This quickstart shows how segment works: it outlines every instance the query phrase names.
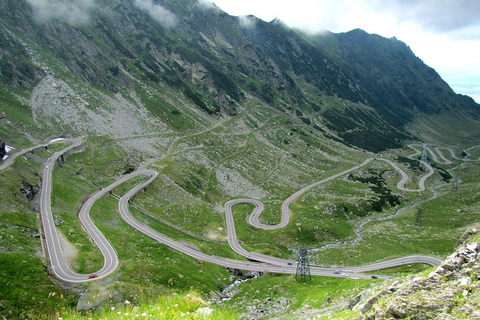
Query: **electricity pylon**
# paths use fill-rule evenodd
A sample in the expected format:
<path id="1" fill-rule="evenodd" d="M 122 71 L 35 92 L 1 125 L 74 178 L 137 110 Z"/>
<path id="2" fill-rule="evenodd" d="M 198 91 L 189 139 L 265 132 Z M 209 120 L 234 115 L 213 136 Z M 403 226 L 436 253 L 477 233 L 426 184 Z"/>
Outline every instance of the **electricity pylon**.
<path id="1" fill-rule="evenodd" d="M 310 268 L 308 258 L 308 250 L 304 247 L 300 248 L 299 248 L 297 253 L 298 257 L 297 268 L 296 273 L 295 280 L 301 279 L 303 283 L 306 283 L 307 277 L 307 275 L 310 281 L 311 279 Z"/>

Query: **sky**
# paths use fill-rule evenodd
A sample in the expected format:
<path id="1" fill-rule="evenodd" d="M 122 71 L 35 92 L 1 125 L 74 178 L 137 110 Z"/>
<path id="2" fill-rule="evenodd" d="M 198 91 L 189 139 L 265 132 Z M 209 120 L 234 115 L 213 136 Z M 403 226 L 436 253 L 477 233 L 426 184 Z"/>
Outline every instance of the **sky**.
<path id="1" fill-rule="evenodd" d="M 231 15 L 239 16 L 252 14 L 265 21 L 269 21 L 278 18 L 291 27 L 314 33 L 325 31 L 344 32 L 357 28 L 389 38 L 394 37 L 406 43 L 419 58 L 436 70 L 455 92 L 469 95 L 480 104 L 480 0 L 294 0 L 212 0 L 218 7 Z"/>

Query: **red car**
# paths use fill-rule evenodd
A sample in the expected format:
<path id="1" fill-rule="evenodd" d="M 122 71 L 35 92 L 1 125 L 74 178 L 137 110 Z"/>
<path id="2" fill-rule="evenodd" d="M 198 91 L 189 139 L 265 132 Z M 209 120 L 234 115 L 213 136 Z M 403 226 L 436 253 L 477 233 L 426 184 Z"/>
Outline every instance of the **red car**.
<path id="1" fill-rule="evenodd" d="M 89 274 L 89 279 L 97 278 L 98 277 L 97 274 L 91 274 L 90 276 Z"/>

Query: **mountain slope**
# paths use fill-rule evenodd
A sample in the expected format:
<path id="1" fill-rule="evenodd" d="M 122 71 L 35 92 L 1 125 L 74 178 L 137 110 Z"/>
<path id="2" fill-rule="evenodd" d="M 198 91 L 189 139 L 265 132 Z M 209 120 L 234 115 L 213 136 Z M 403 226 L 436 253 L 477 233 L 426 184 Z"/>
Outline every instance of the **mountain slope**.
<path id="1" fill-rule="evenodd" d="M 412 276 L 389 283 L 373 294 L 365 292 L 357 296 L 352 305 L 354 310 L 361 310 L 360 319 L 403 319 L 407 318 L 424 319 L 430 318 L 441 319 L 477 319 L 480 315 L 478 305 L 480 289 L 478 280 L 480 267 L 478 259 L 479 243 L 470 239 L 470 243 L 460 243 L 455 252 L 451 255 L 437 268 L 428 275 L 418 276 Z M 477 229 L 473 228 L 467 231 L 466 235 L 472 235 L 478 240 Z"/>
<path id="2" fill-rule="evenodd" d="M 419 113 L 429 115 L 454 110 L 467 118 L 479 120 L 480 108 L 472 99 L 455 94 L 434 70 L 424 65 L 404 43 L 394 39 L 387 39 L 358 30 L 342 34 L 305 35 L 290 29 L 277 20 L 267 23 L 254 17 L 231 17 L 217 8 L 190 0 L 153 2 L 149 1 L 102 0 L 83 8 L 85 17 L 72 14 L 55 15 L 34 2 L 3 0 L 0 4 L 2 21 L 0 30 L 2 37 L 0 67 L 4 88 L 34 88 L 47 73 L 62 80 L 73 79 L 79 87 L 71 89 L 84 100 L 88 100 L 84 92 L 97 97 L 99 90 L 108 95 L 118 95 L 144 105 L 150 114 L 171 129 L 178 130 L 178 124 L 167 120 L 169 112 L 182 113 L 188 127 L 199 115 L 194 111 L 187 112 L 171 101 L 172 95 L 186 104 L 194 106 L 204 114 L 200 117 L 210 122 L 223 115 L 233 116 L 246 99 L 255 97 L 319 130 L 329 130 L 349 144 L 375 151 L 400 146 L 403 140 L 414 138 L 405 129 L 406 125 L 413 122 Z M 138 93 L 140 87 L 144 90 L 142 97 L 131 98 L 131 89 Z M 90 132 L 77 128 L 80 134 Z"/>
<path id="3" fill-rule="evenodd" d="M 458 171 L 459 193 L 442 199 L 452 188 L 438 174 L 431 178 L 440 202 L 425 210 L 441 217 L 422 233 L 411 227 L 411 210 L 396 221 L 378 222 L 385 232 L 374 235 L 343 256 L 359 264 L 414 253 L 442 256 L 449 252 L 453 239 L 476 219 L 478 201 L 476 163 L 459 165 L 465 155 L 477 160 L 478 148 L 468 148 L 479 142 L 478 107 L 470 98 L 455 95 L 433 70 L 424 65 L 404 43 L 355 30 L 344 34 L 306 35 L 275 20 L 268 23 L 253 17 L 232 17 L 213 6 L 193 0 L 0 0 L 0 139 L 18 150 L 62 136 L 82 137 L 86 144 L 85 151 L 70 156 L 55 172 L 52 204 L 59 231 L 81 254 L 72 254 L 72 266 L 77 272 L 94 273 L 102 263 L 101 256 L 78 223 L 77 210 L 86 197 L 130 171 L 147 167 L 158 172 L 160 177 L 134 200 L 136 217 L 156 230 L 206 253 L 227 258 L 239 258 L 226 243 L 224 203 L 240 196 L 263 200 L 266 206 L 261 222 L 277 224 L 282 201 L 303 187 L 361 163 L 375 152 L 402 146 L 406 140 L 425 137 L 425 141 L 446 141 L 456 148 Z M 0 279 L 12 289 L 0 314 L 7 314 L 21 302 L 25 309 L 30 306 L 43 314 L 36 302 L 48 298 L 50 286 L 59 299 L 58 308 L 78 303 L 78 309 L 131 300 L 191 288 L 206 294 L 219 291 L 234 280 L 229 270 L 192 259 L 141 236 L 120 220 L 114 197 L 102 199 L 92 213 L 96 223 L 118 252 L 121 262 L 116 274 L 105 280 L 84 284 L 67 296 L 61 296 L 58 282 L 47 276 L 43 268 L 32 269 L 32 278 L 48 284 L 33 296 L 27 282 L 18 277 Z M 316 247 L 355 238 L 357 224 L 430 199 L 431 191 L 412 195 L 397 190 L 398 176 L 386 166 L 376 165 L 357 173 L 360 180 L 344 179 L 313 191 L 292 207 L 292 224 L 274 234 L 252 228 L 244 222 L 253 208 L 247 204 L 235 207 L 237 234 L 248 250 L 295 260 L 295 255 L 287 248 L 304 246 Z M 1 176 L 0 226 L 1 254 L 7 273 L 16 265 L 23 275 L 31 263 L 49 267 L 37 237 L 42 237 L 35 199 L 41 179 L 42 164 L 56 149 L 48 147 L 20 159 Z M 389 150 L 382 155 L 399 163 L 415 181 L 423 173 L 413 170 L 405 160 L 411 151 Z M 388 248 L 368 247 L 396 236 Z M 124 185 L 114 192 L 120 195 L 128 189 Z M 456 170 L 454 166 L 442 165 L 440 170 Z M 344 259 L 334 253 L 329 261 Z M 44 307 L 54 314 L 55 305 Z M 399 201 L 383 201 L 390 195 Z"/>

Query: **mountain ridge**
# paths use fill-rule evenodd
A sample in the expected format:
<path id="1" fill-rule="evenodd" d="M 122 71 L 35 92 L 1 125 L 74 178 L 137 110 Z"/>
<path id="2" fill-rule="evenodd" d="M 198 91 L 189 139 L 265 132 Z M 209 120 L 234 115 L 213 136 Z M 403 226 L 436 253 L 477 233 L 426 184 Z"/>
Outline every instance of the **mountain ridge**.
<path id="1" fill-rule="evenodd" d="M 77 273 L 90 274 L 101 268 L 102 258 L 78 222 L 77 211 L 84 199 L 134 170 L 150 169 L 160 174 L 148 189 L 135 197 L 131 211 L 142 223 L 205 254 L 230 259 L 239 258 L 226 244 L 225 202 L 236 198 L 256 199 L 234 207 L 234 216 L 238 237 L 246 250 L 295 262 L 293 247 L 324 248 L 311 257 L 311 263 L 342 266 L 363 264 L 408 255 L 446 256 L 466 228 L 477 221 L 479 200 L 477 163 L 468 160 L 479 158 L 478 105 L 469 98 L 456 95 L 434 70 L 425 65 L 403 42 L 356 30 L 344 33 L 307 34 L 290 28 L 278 20 L 266 22 L 253 16 L 233 17 L 213 6 L 193 0 L 110 0 L 84 1 L 0 0 L 0 141 L 19 150 L 60 137 L 83 137 L 86 151 L 72 155 L 54 171 L 52 212 L 63 242 L 73 244 L 79 252 L 70 262 Z M 236 279 L 230 270 L 185 256 L 135 232 L 117 214 L 117 200 L 107 195 L 92 208 L 92 217 L 117 251 L 122 265 L 112 276 L 73 287 L 76 294 L 67 294 L 72 287 L 59 282 L 47 273 L 49 265 L 38 237 L 42 232 L 34 193 L 42 184 L 42 164 L 62 147 L 48 146 L 18 159 L 0 175 L 2 199 L 0 206 L 0 257 L 4 266 L 0 283 L 9 296 L 0 303 L 0 314 L 64 315 L 60 308 L 95 309 L 107 304 L 116 306 L 191 288 L 211 298 Z M 342 299 L 377 280 L 315 278 L 305 285 L 295 282 L 293 277 L 268 274 L 252 281 L 244 284 L 230 306 L 242 308 L 268 298 L 290 294 L 289 311 L 321 307 L 336 308 L 326 296 Z M 411 141 L 429 143 L 430 150 L 449 145 L 451 157 L 438 150 L 438 158 L 453 160 L 437 163 L 425 189 L 408 194 L 396 188 L 399 175 L 383 163 L 373 162 L 357 173 L 317 187 L 291 204 L 292 219 L 289 225 L 272 233 L 251 228 L 245 221 L 259 200 L 266 204 L 260 220 L 261 224 L 278 225 L 282 202 L 299 189 L 354 166 L 369 158 L 388 159 L 403 169 L 409 178 L 406 188 L 412 188 L 424 173 L 419 165 L 420 151 L 413 155 L 403 147 Z M 414 272 L 424 265 L 384 271 L 388 275 Z M 417 225 L 418 211 L 423 213 L 422 228 Z M 120 196 L 131 183 L 114 190 Z M 459 190 L 451 192 L 454 176 Z M 34 293 L 30 283 L 42 283 Z"/>
<path id="2" fill-rule="evenodd" d="M 414 138 L 404 127 L 414 121 L 418 112 L 425 115 L 440 114 L 452 109 L 475 121 L 480 119 L 480 108 L 472 99 L 455 94 L 434 70 L 424 65 L 403 42 L 374 35 L 358 30 L 337 34 L 306 35 L 289 28 L 275 20 L 265 22 L 253 16 L 233 17 L 214 6 L 206 6 L 196 1 L 131 2 L 120 0 L 101 1 L 90 7 L 87 21 L 72 23 L 56 16 L 40 21 L 36 10 L 28 1 L 4 1 L 2 3 L 2 56 L 0 60 L 2 83 L 8 87 L 31 89 L 50 71 L 36 65 L 35 50 L 25 48 L 34 45 L 42 52 L 51 68 L 51 61 L 63 65 L 62 73 L 94 88 L 99 87 L 111 93 L 124 95 L 142 83 L 160 93 L 167 88 L 179 93 L 209 116 L 217 117 L 222 114 L 233 116 L 237 107 L 253 96 L 317 129 L 330 130 L 347 144 L 374 151 L 400 146 L 403 141 Z M 158 11 L 172 19 L 170 25 L 154 15 Z M 351 106 L 344 109 L 342 104 Z"/>

